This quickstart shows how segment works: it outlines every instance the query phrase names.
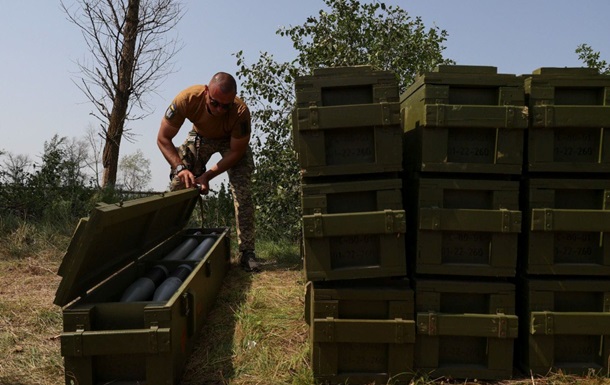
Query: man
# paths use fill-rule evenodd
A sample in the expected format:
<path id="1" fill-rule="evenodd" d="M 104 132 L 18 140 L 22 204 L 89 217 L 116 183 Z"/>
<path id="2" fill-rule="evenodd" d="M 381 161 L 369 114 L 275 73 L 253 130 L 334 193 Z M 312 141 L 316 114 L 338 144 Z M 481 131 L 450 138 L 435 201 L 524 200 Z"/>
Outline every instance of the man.
<path id="1" fill-rule="evenodd" d="M 236 81 L 230 74 L 219 72 L 213 76 L 208 85 L 196 85 L 185 89 L 176 96 L 166 111 L 158 133 L 157 143 L 163 155 L 171 167 L 171 191 L 193 187 L 199 183 L 201 194 L 208 194 L 210 180 L 227 170 L 234 202 L 240 257 L 240 265 L 247 271 L 254 271 L 259 269 L 254 250 L 254 209 L 250 189 L 251 177 L 254 167 L 253 157 L 249 144 L 251 129 L 251 116 L 247 106 L 240 98 L 236 97 L 237 89 Z M 194 125 L 185 142 L 178 148 L 174 147 L 173 140 L 186 118 Z M 221 160 L 206 170 L 206 165 L 211 156 L 217 152 L 222 156 Z"/>

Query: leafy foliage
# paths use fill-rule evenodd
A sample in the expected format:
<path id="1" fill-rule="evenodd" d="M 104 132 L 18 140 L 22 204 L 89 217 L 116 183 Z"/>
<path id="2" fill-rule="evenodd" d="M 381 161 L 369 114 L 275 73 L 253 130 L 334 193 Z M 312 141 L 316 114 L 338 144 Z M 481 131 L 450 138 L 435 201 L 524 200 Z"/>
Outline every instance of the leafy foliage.
<path id="1" fill-rule="evenodd" d="M 420 17 L 413 18 L 404 10 L 397 6 L 386 6 L 383 2 L 361 3 L 356 0 L 325 0 L 326 5 L 332 9 L 328 12 L 321 10 L 317 18 L 309 17 L 304 25 L 288 28 L 282 28 L 277 32 L 282 36 L 288 36 L 293 42 L 293 46 L 299 53 L 297 61 L 300 68 L 309 70 L 319 67 L 329 67 L 363 65 L 371 65 L 378 68 L 396 72 L 402 92 L 410 84 L 417 73 L 429 70 L 439 64 L 451 62 L 443 59 L 441 53 L 445 48 L 442 44 L 446 39 L 448 32 L 435 28 L 426 29 Z"/>
<path id="2" fill-rule="evenodd" d="M 66 138 L 56 135 L 49 141 L 45 142 L 40 164 L 31 162 L 22 156 L 9 156 L 10 165 L 0 171 L 0 212 L 26 219 L 58 221 L 79 213 L 86 212 L 88 202 L 92 194 L 86 185 L 86 175 L 83 170 L 81 161 L 83 154 L 76 151 L 73 146 Z"/>
<path id="3" fill-rule="evenodd" d="M 121 191 L 112 188 L 100 189 L 96 182 L 96 176 L 91 176 L 89 145 L 87 141 L 74 138 L 70 139 L 56 135 L 44 143 L 44 149 L 39 162 L 34 162 L 26 155 L 17 155 L 4 151 L 0 155 L 3 161 L 0 167 L 0 215 L 10 223 L 17 223 L 23 221 L 44 223 L 48 225 L 66 226 L 70 227 L 77 219 L 88 215 L 90 209 L 98 202 L 116 202 L 141 197 L 133 191 L 145 187 L 150 177 L 149 160 L 144 158 L 141 152 L 137 152 L 131 156 L 126 156 L 124 164 L 125 180 L 130 181 L 129 190 Z"/>
<path id="4" fill-rule="evenodd" d="M 203 198 L 203 220 L 199 219 L 199 224 L 202 224 L 206 228 L 228 227 L 235 228 L 235 224 L 233 200 L 225 184 L 221 183 L 219 190 L 213 194 L 209 194 Z"/>
<path id="5" fill-rule="evenodd" d="M 575 52 L 579 55 L 579 59 L 585 63 L 589 68 L 593 68 L 597 69 L 602 74 L 610 74 L 610 65 L 604 60 L 600 60 L 600 51 L 594 51 L 592 47 L 586 44 L 582 44 L 577 47 Z"/>
<path id="6" fill-rule="evenodd" d="M 381 69 L 390 70 L 396 74 L 400 89 L 404 90 L 413 80 L 417 73 L 429 70 L 439 64 L 448 64 L 452 62 L 442 58 L 447 32 L 436 27 L 427 29 L 420 18 L 411 18 L 406 11 L 396 6 L 386 6 L 383 2 L 365 3 L 355 0 L 324 0 L 328 10 L 320 10 L 317 17 L 308 17 L 303 25 L 292 27 L 281 27 L 276 33 L 291 40 L 298 54 L 291 62 L 278 63 L 269 52 L 262 52 L 257 62 L 248 65 L 242 51 L 235 54 L 239 70 L 237 74 L 242 83 L 242 96 L 251 107 L 254 124 L 257 130 L 253 145 L 257 166 L 253 193 L 257 206 L 257 224 L 259 233 L 266 237 L 296 239 L 300 238 L 300 199 L 299 195 L 300 171 L 291 137 L 292 127 L 291 114 L 295 107 L 294 81 L 298 76 L 310 74 L 314 68 L 341 66 L 368 65 Z"/>
<path id="7" fill-rule="evenodd" d="M 122 188 L 131 191 L 143 191 L 148 185 L 151 179 L 150 160 L 146 158 L 139 148 L 135 153 L 123 156 L 119 163 L 119 175 L 122 182 Z"/>

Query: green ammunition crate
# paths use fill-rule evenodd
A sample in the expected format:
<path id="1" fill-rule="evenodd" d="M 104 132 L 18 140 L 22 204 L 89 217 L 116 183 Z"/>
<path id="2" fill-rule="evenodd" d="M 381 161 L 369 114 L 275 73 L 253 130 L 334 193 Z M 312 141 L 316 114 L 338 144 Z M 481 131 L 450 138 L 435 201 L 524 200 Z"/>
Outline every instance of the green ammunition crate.
<path id="1" fill-rule="evenodd" d="M 500 106 L 508 105 L 524 106 L 525 98 L 522 79 L 512 74 L 497 74 L 497 67 L 484 66 L 440 65 L 435 70 L 418 75 L 414 82 L 401 96 L 401 101 L 408 98 L 423 104 L 477 105 Z"/>
<path id="2" fill-rule="evenodd" d="M 514 75 L 496 74 L 496 67 L 474 66 L 439 66 L 436 71 L 423 74 L 401 96 L 401 111 L 404 135 L 404 168 L 411 171 L 436 172 L 515 174 L 522 172 L 524 144 L 524 131 L 528 124 L 528 114 L 525 106 L 522 80 Z"/>
<path id="3" fill-rule="evenodd" d="M 397 102 L 382 102 L 382 103 L 320 107 L 314 106 L 295 110 L 293 114 L 293 140 L 303 177 L 310 177 L 375 173 L 397 172 L 402 170 L 402 129 L 400 123 L 400 108 Z"/>
<path id="4" fill-rule="evenodd" d="M 530 127 L 528 134 L 527 167 L 530 172 L 610 172 L 610 134 L 607 129 L 610 125 L 610 76 L 599 74 L 597 70 L 586 68 L 540 68 L 528 76 L 524 74 L 524 87 L 530 110 Z"/>
<path id="5" fill-rule="evenodd" d="M 320 68 L 314 70 L 312 75 L 298 77 L 295 81 L 295 85 L 297 108 L 330 106 L 377 103 L 386 102 L 399 102 L 398 79 L 392 71 L 377 70 L 370 66 L 354 66 L 350 67 Z"/>
<path id="6" fill-rule="evenodd" d="M 415 368 L 420 374 L 427 373 L 432 377 L 444 376 L 454 378 L 499 380 L 511 378 L 513 374 L 513 361 L 514 343 L 518 333 L 518 318 L 515 314 L 515 285 L 501 282 L 487 282 L 427 280 L 417 278 L 414 282 L 417 331 L 415 361 Z"/>
<path id="7" fill-rule="evenodd" d="M 470 97 L 481 99 L 477 94 L 488 92 L 487 88 L 496 89 L 502 87 L 523 87 L 521 80 L 515 74 L 497 74 L 497 67 L 492 66 L 474 65 L 439 65 L 431 71 L 418 75 L 412 85 L 434 84 L 449 85 L 456 88 L 455 97 L 469 98 L 467 100 L 471 100 Z M 472 102 L 463 103 L 461 101 L 455 104 L 477 104 Z M 408 87 L 414 91 L 417 88 Z M 406 95 L 410 94 L 407 90 Z"/>
<path id="8" fill-rule="evenodd" d="M 519 182 L 510 181 L 453 179 L 420 178 L 409 181 L 404 206 L 416 215 L 411 216 L 407 226 L 408 254 L 415 256 L 408 268 L 417 274 L 484 276 L 515 277 L 519 251 L 518 242 L 521 229 L 521 212 L 519 208 Z"/>
<path id="9" fill-rule="evenodd" d="M 542 179 L 528 178 L 523 182 L 527 200 L 523 205 L 526 226 L 523 235 L 525 244 L 523 259 L 525 271 L 530 274 L 606 276 L 610 275 L 610 179 Z"/>
<path id="10" fill-rule="evenodd" d="M 317 214 L 303 216 L 303 235 L 304 267 L 307 279 L 313 281 L 372 278 L 402 276 L 406 276 L 406 262 L 404 234 L 406 230 L 404 210 L 385 210 L 376 212 L 332 214 Z"/>
<path id="11" fill-rule="evenodd" d="M 606 277 L 602 279 L 555 280 L 525 279 L 520 284 L 520 304 L 524 307 L 518 311 L 521 322 L 519 341 L 519 364 L 523 371 L 539 375 L 545 375 L 550 371 L 584 375 L 592 373 L 608 376 L 610 353 L 610 280 Z"/>
<path id="12" fill-rule="evenodd" d="M 117 383 L 126 384 L 170 385 L 179 383 L 186 362 L 196 343 L 198 335 L 215 300 L 229 265 L 230 246 L 228 229 L 184 229 L 199 198 L 198 190 L 190 189 L 116 204 L 101 205 L 93 209 L 90 216 L 80 221 L 59 270 L 62 280 L 56 293 L 55 304 L 62 306 L 63 328 L 61 335 L 61 353 L 64 359 L 66 385 L 91 385 Z M 189 265 L 192 271 L 168 300 L 122 302 L 121 297 L 126 290 L 154 266 L 162 266 L 171 272 L 181 265 Z M 213 236 L 217 238 L 201 260 L 162 260 L 189 238 L 204 238 Z"/>
<path id="13" fill-rule="evenodd" d="M 354 212 L 381 211 L 388 209 L 393 210 L 402 210 L 402 179 L 367 179 L 365 180 L 355 180 L 320 183 L 305 183 L 301 184 L 302 197 L 301 195 L 303 214 L 310 215 L 315 213 L 330 214 Z"/>
<path id="14" fill-rule="evenodd" d="M 313 373 L 316 380 L 331 383 L 368 384 L 375 382 L 385 384 L 391 379 L 393 383 L 406 384 L 412 378 L 415 334 L 413 290 L 409 286 L 408 280 L 361 280 L 357 281 L 311 282 L 307 284 L 306 307 L 306 318 L 310 326 L 311 361 Z"/>

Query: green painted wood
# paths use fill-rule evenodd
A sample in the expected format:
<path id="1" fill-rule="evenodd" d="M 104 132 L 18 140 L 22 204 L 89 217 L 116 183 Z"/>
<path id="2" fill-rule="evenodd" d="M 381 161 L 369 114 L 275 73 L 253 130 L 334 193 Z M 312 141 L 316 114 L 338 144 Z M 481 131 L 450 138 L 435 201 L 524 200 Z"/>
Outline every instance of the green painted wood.
<path id="1" fill-rule="evenodd" d="M 521 230 L 521 212 L 513 210 L 487 210 L 465 209 L 447 209 L 421 208 L 419 212 L 419 230 L 438 231 L 490 232 L 513 233 L 519 233 Z"/>
<path id="2" fill-rule="evenodd" d="M 581 179 L 567 178 L 563 179 L 535 178 L 531 177 L 524 179 L 524 202 L 523 267 L 530 274 L 544 274 L 573 276 L 577 275 L 604 276 L 610 274 L 610 248 L 606 246 L 610 240 L 610 211 L 608 211 L 610 198 L 610 182 L 606 179 Z"/>
<path id="3" fill-rule="evenodd" d="M 608 107 L 610 103 L 610 76 L 602 75 L 595 69 L 581 68 L 540 68 L 524 78 L 524 89 L 530 110 L 530 129 L 527 134 L 529 144 L 527 169 L 532 172 L 575 173 L 585 172 L 590 173 L 604 173 L 610 171 L 610 138 L 605 131 L 610 122 L 610 113 Z"/>
<path id="4" fill-rule="evenodd" d="M 295 88 L 297 107 L 307 107 L 314 105 L 321 107 L 326 106 L 388 102 L 398 102 L 398 81 L 394 73 L 390 71 L 378 70 L 370 66 L 353 66 L 351 67 L 342 67 L 314 69 L 312 75 L 301 76 L 295 79 Z"/>
<path id="5" fill-rule="evenodd" d="M 590 232 L 610 232 L 610 211 L 602 210 L 572 210 L 550 209 L 532 209 L 531 231 L 555 231 Z"/>
<path id="6" fill-rule="evenodd" d="M 405 210 L 385 210 L 377 212 L 349 213 L 343 214 L 316 214 L 303 216 L 304 254 L 304 265 L 307 279 L 312 281 L 387 277 L 402 276 L 406 275 L 405 235 Z"/>
<path id="7" fill-rule="evenodd" d="M 391 379 L 393 383 L 406 384 L 413 376 L 413 347 L 415 339 L 415 322 L 411 320 L 346 320 L 327 318 L 325 319 L 314 319 L 310 328 L 311 360 L 313 375 L 319 381 L 326 381 L 333 384 L 344 383 L 370 383 L 374 381 L 384 383 Z"/>
<path id="8" fill-rule="evenodd" d="M 183 229 L 199 196 L 196 189 L 126 202 L 119 205 L 100 205 L 88 219 L 81 221 L 62 264 L 63 279 L 56 299 L 56 303 L 64 303 L 77 296 L 81 296 L 62 308 L 63 330 L 60 337 L 62 354 L 64 358 L 66 384 L 92 385 L 115 382 L 157 385 L 175 384 L 179 382 L 185 363 L 193 349 L 229 267 L 230 251 L 229 229 Z M 153 266 L 161 264 L 171 271 L 185 262 L 194 269 L 168 301 L 118 302 L 124 290 Z M 162 257 L 189 237 L 204 238 L 216 234 L 217 239 L 201 261 L 163 261 Z M 102 281 L 97 286 L 89 288 L 85 283 L 93 282 L 92 274 Z M 92 267 L 101 264 L 96 272 L 85 272 L 84 267 Z M 111 270 L 108 266 L 120 266 L 118 271 Z"/>
<path id="9" fill-rule="evenodd" d="M 145 254 L 160 243 L 183 229 L 187 222 L 199 198 L 198 192 L 195 188 L 114 204 L 102 204 L 93 209 L 90 216 L 80 222 L 66 254 L 63 258 L 59 271 L 62 278 L 55 297 L 55 304 L 63 306 L 83 295 L 90 289 L 133 261 Z"/>
<path id="10" fill-rule="evenodd" d="M 400 127 L 400 107 L 398 103 L 384 103 L 352 105 L 344 106 L 300 108 L 296 110 L 298 133 L 302 135 L 311 130 L 334 130 L 344 128 L 349 128 L 367 126 L 384 126 L 391 125 Z"/>
<path id="11" fill-rule="evenodd" d="M 609 125 L 610 121 L 610 106 L 565 106 L 544 105 L 540 106 L 533 106 L 530 111 L 532 117 L 531 128 L 535 129 L 540 127 L 547 128 L 576 127 L 605 127 Z"/>
<path id="12" fill-rule="evenodd" d="M 403 209 L 402 198 L 402 179 L 359 179 L 355 178 L 349 181 L 339 181 L 323 183 L 301 183 L 301 202 L 304 215 L 311 215 L 315 213 L 330 214 L 354 212 L 393 210 L 399 210 Z"/>
<path id="13" fill-rule="evenodd" d="M 444 179 L 420 176 L 405 184 L 406 195 L 405 202 L 407 212 L 417 212 L 416 216 L 410 216 L 407 224 L 408 254 L 417 256 L 411 262 L 409 268 L 419 274 L 466 275 L 471 276 L 515 276 L 518 254 L 518 239 L 522 225 L 522 214 L 519 208 L 519 182 L 495 180 L 474 180 L 450 178 Z"/>
<path id="14" fill-rule="evenodd" d="M 548 335 L 610 335 L 610 313 L 576 312 L 530 312 L 530 333 L 533 335 L 539 334 Z"/>
<path id="15" fill-rule="evenodd" d="M 355 235 L 382 234 L 400 234 L 406 232 L 405 215 L 404 210 L 383 210 L 383 211 L 360 213 L 326 214 L 321 214 L 305 215 L 302 217 L 303 223 L 303 233 L 305 238 L 320 238 Z"/>
<path id="16" fill-rule="evenodd" d="M 525 129 L 528 125 L 528 110 L 526 107 L 514 106 L 482 106 L 460 105 L 445 105 L 441 104 L 429 105 L 425 105 L 419 120 L 419 125 L 427 128 L 442 127 L 458 128 L 459 127 L 496 129 L 498 127 L 510 129 Z"/>
<path id="17" fill-rule="evenodd" d="M 414 278 L 414 285 L 418 332 L 415 347 L 415 369 L 421 373 L 426 373 L 432 376 L 443 376 L 458 378 L 498 380 L 510 378 L 513 373 L 513 352 L 520 322 L 515 312 L 515 285 L 491 280 L 477 281 L 469 279 L 454 279 L 450 280 Z"/>
<path id="18" fill-rule="evenodd" d="M 518 317 L 514 315 L 494 314 L 445 314 L 430 312 L 432 313 L 417 313 L 417 333 L 432 336 L 463 336 L 497 338 L 516 338 L 518 334 Z"/>
<path id="19" fill-rule="evenodd" d="M 157 354 L 171 352 L 170 335 L 170 328 L 163 328 L 153 327 L 148 330 L 144 329 L 134 330 L 118 330 L 111 333 L 107 331 L 79 331 L 70 333 L 68 332 L 62 334 L 61 339 L 61 352 L 63 357 L 72 356 L 78 356 L 76 357 L 119 354 L 123 355 L 138 354 Z"/>
<path id="20" fill-rule="evenodd" d="M 519 316 L 521 320 L 519 338 L 519 367 L 523 370 L 538 375 L 560 370 L 570 374 L 586 375 L 591 370 L 603 373 L 607 373 L 610 354 L 610 323 L 607 319 L 610 315 L 610 281 L 600 277 L 546 279 L 536 278 L 522 278 L 519 283 L 520 290 L 519 299 Z"/>
<path id="21" fill-rule="evenodd" d="M 330 317 L 337 319 L 365 319 L 369 320 L 380 319 L 399 319 L 414 320 L 414 295 L 407 279 L 397 279 L 395 280 L 359 280 L 316 282 L 310 282 L 307 287 L 308 295 L 306 307 L 310 309 L 308 323 L 315 318 L 320 318 L 324 319 Z"/>

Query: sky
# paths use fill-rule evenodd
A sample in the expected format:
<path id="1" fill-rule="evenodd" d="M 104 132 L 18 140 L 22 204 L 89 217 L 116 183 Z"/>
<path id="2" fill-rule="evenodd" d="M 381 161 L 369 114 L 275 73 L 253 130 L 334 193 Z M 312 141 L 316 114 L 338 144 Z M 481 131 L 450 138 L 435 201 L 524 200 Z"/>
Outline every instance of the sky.
<path id="1" fill-rule="evenodd" d="M 46 142 L 56 135 L 69 138 L 84 138 L 88 127 L 98 127 L 99 123 L 91 114 L 94 108 L 74 83 L 79 77 L 76 61 L 87 60 L 89 53 L 79 30 L 67 20 L 58 0 L 0 0 L 0 149 L 15 155 L 27 155 L 34 161 L 39 161 Z M 602 54 L 602 58 L 610 62 L 610 29 L 607 18 L 610 13 L 610 0 L 385 0 L 385 5 L 398 5 L 413 17 L 420 17 L 426 27 L 438 27 L 447 31 L 448 35 L 443 55 L 461 65 L 480 65 L 496 67 L 499 74 L 530 74 L 539 67 L 583 67 L 575 51 L 579 44 L 586 43 Z M 184 47 L 174 58 L 174 70 L 147 100 L 154 113 L 142 120 L 129 123 L 129 128 L 135 136 L 135 144 L 122 140 L 121 156 L 131 154 L 140 149 L 151 162 L 152 180 L 149 188 L 160 191 L 167 188 L 169 167 L 156 145 L 156 136 L 163 113 L 175 95 L 192 84 L 206 84 L 214 73 L 222 71 L 234 73 L 238 70 L 234 54 L 242 50 L 247 63 L 254 64 L 263 51 L 272 54 L 278 62 L 288 61 L 297 56 L 288 39 L 275 34 L 279 27 L 300 25 L 326 7 L 323 0 L 238 0 L 229 1 L 182 0 L 186 13 L 175 30 Z M 180 145 L 190 128 L 187 121 L 173 142 Z M 211 182 L 211 188 L 215 189 L 227 177 L 219 177 Z M 64 0 L 69 7 L 75 0 Z M 366 4 L 374 0 L 359 0 Z"/>

